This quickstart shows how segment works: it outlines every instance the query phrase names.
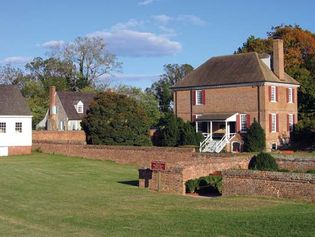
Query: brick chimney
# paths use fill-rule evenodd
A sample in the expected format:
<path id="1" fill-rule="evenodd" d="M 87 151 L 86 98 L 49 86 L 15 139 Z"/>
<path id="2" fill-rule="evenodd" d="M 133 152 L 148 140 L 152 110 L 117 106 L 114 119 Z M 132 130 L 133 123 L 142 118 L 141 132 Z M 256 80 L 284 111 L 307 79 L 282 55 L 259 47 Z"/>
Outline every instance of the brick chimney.
<path id="1" fill-rule="evenodd" d="M 274 39 L 273 42 L 273 70 L 280 80 L 284 80 L 284 55 L 283 44 L 283 40 L 281 39 Z"/>
<path id="2" fill-rule="evenodd" d="M 50 86 L 49 89 L 49 109 L 48 124 L 48 130 L 57 130 L 57 124 L 56 107 L 56 87 L 54 86 Z"/>

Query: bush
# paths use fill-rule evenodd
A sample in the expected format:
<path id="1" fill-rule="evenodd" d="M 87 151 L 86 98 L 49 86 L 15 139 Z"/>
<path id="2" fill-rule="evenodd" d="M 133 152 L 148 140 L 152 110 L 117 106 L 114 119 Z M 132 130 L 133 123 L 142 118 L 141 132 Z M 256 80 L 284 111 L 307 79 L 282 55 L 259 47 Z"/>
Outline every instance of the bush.
<path id="1" fill-rule="evenodd" d="M 125 95 L 123 95 L 111 92 L 104 92 L 98 94 L 92 102 L 85 118 L 82 120 L 81 125 L 87 136 L 87 142 L 90 144 L 123 145 L 135 145 L 139 146 L 144 145 L 152 145 L 149 136 L 148 132 L 150 125 L 147 115 L 141 105 L 134 99 Z"/>
<path id="2" fill-rule="evenodd" d="M 315 170 L 307 170 L 307 172 L 305 173 L 315 174 Z"/>
<path id="3" fill-rule="evenodd" d="M 306 118 L 302 120 L 301 120 L 295 125 L 294 130 L 291 134 L 291 143 L 294 149 L 301 150 L 311 150 L 315 148 L 315 120 Z"/>
<path id="4" fill-rule="evenodd" d="M 194 126 L 189 122 L 184 122 L 181 118 L 176 118 L 173 113 L 169 113 L 164 116 L 160 121 L 156 133 L 152 140 L 154 145 L 161 146 L 168 146 L 170 147 L 188 145 L 193 145 L 197 146 L 203 138 L 202 134 L 196 133 Z"/>
<path id="5" fill-rule="evenodd" d="M 254 121 L 248 130 L 247 133 L 244 138 L 244 147 L 245 151 L 252 152 L 260 152 L 264 151 L 266 146 L 265 139 L 265 134 L 264 130 L 258 122 L 254 119 Z"/>
<path id="6" fill-rule="evenodd" d="M 186 192 L 189 193 L 193 193 L 197 190 L 195 189 L 198 189 L 198 179 L 194 179 L 186 181 L 185 185 L 186 187 Z"/>
<path id="7" fill-rule="evenodd" d="M 256 156 L 254 156 L 251 160 L 249 164 L 249 169 L 267 171 L 276 171 L 278 170 L 278 166 L 275 159 L 270 154 L 261 152 Z"/>

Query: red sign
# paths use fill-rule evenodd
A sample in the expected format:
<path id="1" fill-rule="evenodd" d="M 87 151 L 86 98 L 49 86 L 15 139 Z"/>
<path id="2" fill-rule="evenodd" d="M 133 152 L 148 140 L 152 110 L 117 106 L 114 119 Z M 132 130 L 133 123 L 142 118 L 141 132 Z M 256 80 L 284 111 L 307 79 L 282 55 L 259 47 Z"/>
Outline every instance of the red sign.
<path id="1" fill-rule="evenodd" d="M 166 169 L 166 165 L 164 161 L 152 161 L 151 164 L 151 169 L 157 171 L 164 171 Z"/>

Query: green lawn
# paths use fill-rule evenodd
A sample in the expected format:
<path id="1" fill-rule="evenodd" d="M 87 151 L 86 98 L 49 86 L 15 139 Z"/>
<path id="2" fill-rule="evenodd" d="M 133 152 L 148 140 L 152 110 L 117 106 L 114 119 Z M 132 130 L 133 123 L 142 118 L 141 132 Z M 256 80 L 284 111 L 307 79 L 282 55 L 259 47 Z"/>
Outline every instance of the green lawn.
<path id="1" fill-rule="evenodd" d="M 7 236 L 142 236 L 315 236 L 315 204 L 276 199 L 235 197 L 231 198 L 198 198 L 156 193 L 127 184 L 123 182 L 137 180 L 137 169 L 131 166 L 120 165 L 110 162 L 96 161 L 53 155 L 47 155 L 38 153 L 30 156 L 0 158 L 0 236 Z"/>

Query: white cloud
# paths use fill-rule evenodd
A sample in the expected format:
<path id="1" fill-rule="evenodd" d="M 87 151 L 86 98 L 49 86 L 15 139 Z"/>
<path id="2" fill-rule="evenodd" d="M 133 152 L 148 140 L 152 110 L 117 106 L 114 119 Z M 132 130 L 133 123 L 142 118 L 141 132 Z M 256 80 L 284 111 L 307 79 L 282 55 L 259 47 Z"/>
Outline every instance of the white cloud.
<path id="1" fill-rule="evenodd" d="M 180 15 L 176 17 L 176 19 L 177 21 L 189 23 L 195 25 L 202 26 L 206 24 L 206 22 L 199 17 L 194 15 Z"/>
<path id="2" fill-rule="evenodd" d="M 154 2 L 156 0 L 143 0 L 139 2 L 138 1 L 138 5 L 145 6 L 150 4 Z"/>
<path id="3" fill-rule="evenodd" d="M 118 23 L 111 27 L 113 28 L 110 29 L 115 30 L 120 30 L 134 28 L 139 26 L 143 24 L 143 21 L 139 21 L 134 19 L 131 19 L 129 20 L 125 23 Z"/>
<path id="4" fill-rule="evenodd" d="M 170 22 L 173 18 L 167 15 L 161 14 L 163 15 L 156 15 L 152 16 L 152 19 L 156 21 L 161 24 L 166 24 Z"/>
<path id="5" fill-rule="evenodd" d="M 47 48 L 58 48 L 64 45 L 66 43 L 62 40 L 50 40 L 52 41 L 43 42 L 45 43 L 41 44 L 42 47 Z"/>
<path id="6" fill-rule="evenodd" d="M 1 62 L 7 64 L 25 64 L 31 61 L 32 59 L 31 57 L 17 56 L 11 56 L 13 57 L 8 57 L 2 60 Z"/>
<path id="7" fill-rule="evenodd" d="M 108 32 L 104 31 L 100 31 L 89 34 L 89 36 L 99 36 L 104 38 L 107 43 L 109 51 L 113 52 L 119 56 L 142 57 L 153 57 L 160 56 L 173 55 L 181 51 L 182 46 L 179 42 L 170 40 L 166 37 L 157 35 L 153 33 L 149 32 L 143 32 L 132 30 L 122 29 L 124 30 L 116 30 Z"/>

